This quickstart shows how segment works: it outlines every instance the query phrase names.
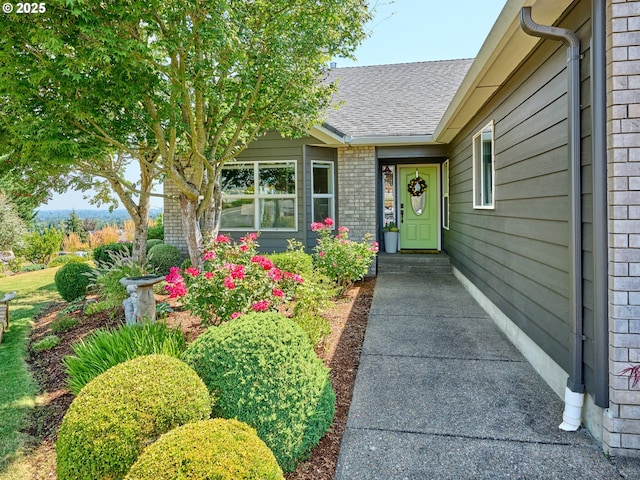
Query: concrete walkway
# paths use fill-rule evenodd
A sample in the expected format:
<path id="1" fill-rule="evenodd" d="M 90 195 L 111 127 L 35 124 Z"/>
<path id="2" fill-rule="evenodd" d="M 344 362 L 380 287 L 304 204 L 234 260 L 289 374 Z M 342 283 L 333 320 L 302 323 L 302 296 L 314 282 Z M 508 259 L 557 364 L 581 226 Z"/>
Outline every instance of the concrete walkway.
<path id="1" fill-rule="evenodd" d="M 394 479 L 618 479 L 623 478 L 640 479 L 640 460 L 607 459 L 598 445 L 585 429 L 571 433 L 558 430 L 562 417 L 563 403 L 496 327 L 488 316 L 451 273 L 415 273 L 407 274 L 379 273 L 346 429 L 342 442 L 335 480 Z"/>

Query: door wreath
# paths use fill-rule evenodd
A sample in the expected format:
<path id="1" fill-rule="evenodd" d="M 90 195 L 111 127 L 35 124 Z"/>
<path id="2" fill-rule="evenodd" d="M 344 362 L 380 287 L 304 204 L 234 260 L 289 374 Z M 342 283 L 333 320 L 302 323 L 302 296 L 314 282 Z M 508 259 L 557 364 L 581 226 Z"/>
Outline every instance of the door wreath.
<path id="1" fill-rule="evenodd" d="M 427 188 L 427 185 L 423 178 L 417 176 L 417 177 L 411 179 L 408 185 L 408 192 L 414 197 L 418 197 L 423 195 Z"/>

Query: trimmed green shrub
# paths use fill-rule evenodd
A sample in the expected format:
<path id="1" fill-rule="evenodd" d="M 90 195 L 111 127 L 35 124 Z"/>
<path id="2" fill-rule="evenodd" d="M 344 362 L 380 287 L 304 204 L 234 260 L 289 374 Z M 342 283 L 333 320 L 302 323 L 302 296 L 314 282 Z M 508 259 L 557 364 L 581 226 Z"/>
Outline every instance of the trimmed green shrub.
<path id="1" fill-rule="evenodd" d="M 300 461 L 304 460 L 330 427 L 335 411 L 335 395 L 330 382 L 328 370 L 317 357 L 305 333 L 292 321 L 277 313 L 251 313 L 217 327 L 211 327 L 188 347 L 183 357 L 198 373 L 217 400 L 212 414 L 225 418 L 236 418 L 254 427 L 261 438 L 273 452 L 284 472 L 293 471 Z"/>
<path id="2" fill-rule="evenodd" d="M 131 242 L 115 242 L 101 245 L 97 247 L 93 250 L 93 256 L 94 260 L 99 267 L 105 264 L 108 264 L 112 262 L 112 256 L 109 252 L 127 254 L 131 255 L 133 246 Z"/>
<path id="3" fill-rule="evenodd" d="M 32 350 L 37 353 L 42 352 L 40 351 L 48 350 L 56 346 L 60 343 L 60 338 L 55 335 L 48 335 L 32 345 Z"/>
<path id="4" fill-rule="evenodd" d="M 71 262 L 64 265 L 56 272 L 54 279 L 56 287 L 63 299 L 67 301 L 71 301 L 85 296 L 91 279 L 85 274 L 92 272 L 92 268 L 86 263 Z"/>
<path id="5" fill-rule="evenodd" d="M 146 323 L 131 325 L 124 325 L 114 331 L 96 330 L 85 339 L 72 345 L 74 355 L 65 357 L 63 361 L 66 371 L 69 389 L 74 394 L 78 394 L 83 387 L 94 378 L 115 365 L 140 356 L 151 354 L 161 354 L 178 358 L 186 350 L 186 342 L 183 332 L 179 329 L 172 329 L 163 323 Z"/>
<path id="6" fill-rule="evenodd" d="M 305 280 L 311 277 L 313 272 L 313 257 L 310 255 L 302 251 L 297 250 L 295 251 L 289 251 L 281 253 L 273 253 L 266 256 L 273 262 L 275 266 L 284 271 L 300 274 Z"/>
<path id="7" fill-rule="evenodd" d="M 164 244 L 160 244 L 153 247 L 149 250 L 147 260 L 150 267 L 152 269 L 159 275 L 168 275 L 170 271 L 171 267 L 179 266 L 182 262 L 182 258 L 178 248 L 172 245 Z"/>
<path id="8" fill-rule="evenodd" d="M 165 434 L 157 441 L 144 450 L 125 478 L 127 480 L 171 480 L 182 478 L 193 480 L 217 479 L 222 480 L 277 480 L 284 479 L 282 472 L 273 454 L 252 428 L 246 424 L 235 420 L 213 419 L 196 422 L 181 426 Z"/>
<path id="9" fill-rule="evenodd" d="M 155 246 L 160 244 L 164 244 L 164 241 L 158 238 L 155 238 L 147 240 L 146 247 L 146 252 L 148 253 L 151 248 Z"/>
<path id="10" fill-rule="evenodd" d="M 180 425 L 210 417 L 211 399 L 205 386 L 193 370 L 180 360 L 162 355 L 150 355 L 137 358 L 115 366 L 86 385 L 74 400 L 63 418 L 56 446 L 58 480 L 81 479 L 122 479 L 144 448 L 163 434 Z"/>

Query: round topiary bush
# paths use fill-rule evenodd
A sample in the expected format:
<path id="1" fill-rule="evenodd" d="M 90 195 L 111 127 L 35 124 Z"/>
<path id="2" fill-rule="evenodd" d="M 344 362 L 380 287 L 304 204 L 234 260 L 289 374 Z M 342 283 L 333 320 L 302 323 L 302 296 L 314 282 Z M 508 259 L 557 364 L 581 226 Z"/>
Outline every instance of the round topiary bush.
<path id="1" fill-rule="evenodd" d="M 86 295 L 87 289 L 91 279 L 86 274 L 94 270 L 86 263 L 72 262 L 64 265 L 56 272 L 54 279 L 56 287 L 63 299 L 69 302 Z"/>
<path id="2" fill-rule="evenodd" d="M 164 244 L 163 240 L 159 239 L 148 239 L 146 245 L 146 251 L 147 253 L 151 250 L 150 249 L 157 245 L 162 244 Z"/>
<path id="3" fill-rule="evenodd" d="M 164 244 L 160 244 L 151 248 L 148 253 L 147 260 L 150 267 L 159 275 L 165 275 L 169 274 L 170 268 L 181 264 L 182 258 L 178 248 L 172 245 Z"/>
<path id="4" fill-rule="evenodd" d="M 164 433 L 178 426 L 194 421 L 210 418 L 211 398 L 206 387 L 193 370 L 180 360 L 165 355 L 148 355 L 122 363 L 108 370 L 87 384 L 73 401 L 62 422 L 56 446 L 58 479 L 120 479 L 124 477 L 143 449 Z"/>
<path id="5" fill-rule="evenodd" d="M 288 318 L 276 313 L 252 313 L 217 327 L 211 327 L 188 347 L 183 357 L 201 377 L 216 399 L 212 415 L 227 418 L 236 418 L 255 428 L 259 436 L 273 452 L 284 472 L 293 471 L 300 461 L 308 457 L 313 448 L 330 427 L 335 411 L 335 395 L 330 382 L 328 370 L 317 357 L 306 335 L 300 327 Z"/>
<path id="6" fill-rule="evenodd" d="M 277 480 L 284 479 L 282 472 L 273 454 L 265 444 L 257 435 L 255 430 L 246 424 L 236 420 L 212 419 L 187 424 L 170 431 L 144 450 L 125 478 L 127 480 L 173 480 L 179 478 L 194 480 L 216 479 L 223 480 L 239 480 L 246 479 Z"/>
<path id="7" fill-rule="evenodd" d="M 104 244 L 97 247 L 93 250 L 93 258 L 98 266 L 103 266 L 112 264 L 113 260 L 110 252 L 124 254 L 131 254 L 132 252 L 133 246 L 131 242 L 115 242 L 113 243 Z"/>

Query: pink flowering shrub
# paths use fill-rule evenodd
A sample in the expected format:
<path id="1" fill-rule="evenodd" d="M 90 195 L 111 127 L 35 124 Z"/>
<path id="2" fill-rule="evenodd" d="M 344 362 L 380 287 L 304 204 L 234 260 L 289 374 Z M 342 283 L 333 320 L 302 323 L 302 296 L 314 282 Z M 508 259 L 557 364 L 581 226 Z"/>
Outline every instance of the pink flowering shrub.
<path id="1" fill-rule="evenodd" d="M 337 229 L 338 233 L 334 235 L 333 230 L 334 221 L 330 218 L 326 218 L 323 223 L 315 222 L 311 224 L 312 231 L 317 232 L 319 236 L 314 256 L 314 264 L 318 270 L 336 283 L 339 294 L 343 294 L 352 286 L 354 282 L 364 277 L 368 271 L 378 251 L 378 243 L 371 240 L 371 234 L 366 234 L 363 242 L 357 242 L 349 239 L 349 228 L 341 225 Z"/>
<path id="2" fill-rule="evenodd" d="M 185 308 L 208 323 L 218 324 L 235 318 L 249 312 L 275 311 L 278 306 L 292 298 L 297 285 L 303 282 L 303 278 L 298 274 L 280 270 L 267 258 L 257 253 L 257 234 L 251 232 L 235 243 L 228 236 L 220 235 L 203 251 L 203 271 L 190 267 L 182 271 L 175 266 L 166 277 L 166 289 L 172 298 L 181 297 Z"/>

